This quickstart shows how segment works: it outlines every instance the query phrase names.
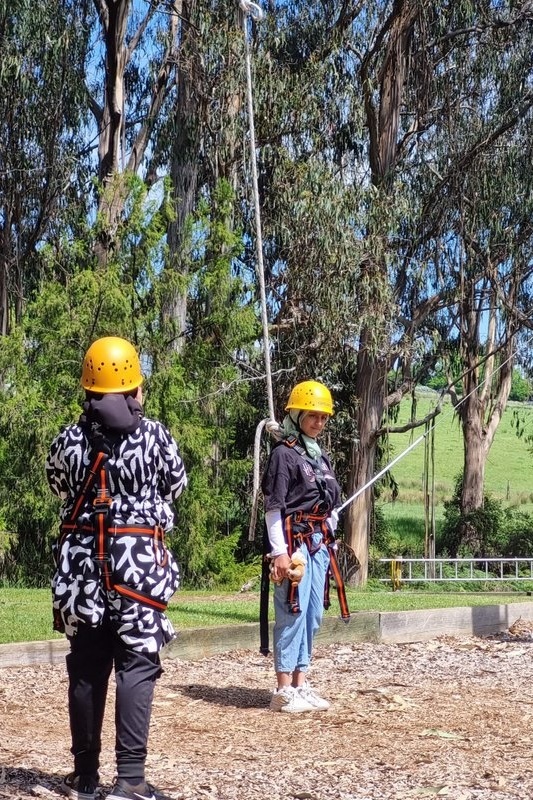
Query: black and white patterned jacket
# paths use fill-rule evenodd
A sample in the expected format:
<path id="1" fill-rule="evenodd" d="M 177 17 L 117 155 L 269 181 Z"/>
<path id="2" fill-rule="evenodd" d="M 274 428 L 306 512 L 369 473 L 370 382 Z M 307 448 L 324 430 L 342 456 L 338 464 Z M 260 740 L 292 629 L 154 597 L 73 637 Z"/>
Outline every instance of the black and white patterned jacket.
<path id="1" fill-rule="evenodd" d="M 113 590 L 105 591 L 95 559 L 95 536 L 91 530 L 93 494 L 81 508 L 75 532 L 60 537 L 54 548 L 56 570 L 52 584 L 55 611 L 67 636 L 74 636 L 79 622 L 95 626 L 100 624 L 106 612 L 124 642 L 137 651 L 156 652 L 175 635 L 172 625 L 163 612 L 125 597 Z M 134 433 L 114 435 L 106 467 L 111 498 L 110 519 L 114 526 L 158 526 L 168 532 L 174 525 L 173 504 L 187 484 L 185 468 L 176 443 L 164 424 L 143 417 Z M 154 554 L 154 537 L 134 535 L 110 536 L 111 565 L 116 582 L 127 584 L 166 603 L 179 584 L 179 569 L 169 550 L 164 568 Z M 46 462 L 46 474 L 51 491 L 63 501 L 60 516 L 63 522 L 68 519 L 92 459 L 91 449 L 86 428 L 77 423 L 66 427 L 53 441 Z"/>

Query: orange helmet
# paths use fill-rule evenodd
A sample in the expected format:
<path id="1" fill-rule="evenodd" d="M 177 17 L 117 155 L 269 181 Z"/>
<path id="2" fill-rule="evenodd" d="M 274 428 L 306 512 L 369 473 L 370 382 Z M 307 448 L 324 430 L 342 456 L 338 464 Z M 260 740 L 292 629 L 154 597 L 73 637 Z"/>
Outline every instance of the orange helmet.
<path id="1" fill-rule="evenodd" d="M 138 354 L 131 343 L 121 338 L 111 336 L 98 339 L 88 349 L 84 358 L 80 385 L 87 390 L 103 394 L 125 392 L 136 388 L 141 385 L 143 381 Z"/>
<path id="2" fill-rule="evenodd" d="M 325 413 L 329 415 L 333 415 L 333 403 L 332 396 L 328 388 L 324 385 L 315 381 L 309 380 L 297 384 L 291 391 L 285 410 L 295 409 Z"/>

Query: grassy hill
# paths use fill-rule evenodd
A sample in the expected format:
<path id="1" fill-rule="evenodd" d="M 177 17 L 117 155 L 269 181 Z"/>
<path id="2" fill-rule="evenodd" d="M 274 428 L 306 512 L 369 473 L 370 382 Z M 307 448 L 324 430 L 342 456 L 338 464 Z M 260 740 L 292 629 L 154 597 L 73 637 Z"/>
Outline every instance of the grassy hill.
<path id="1" fill-rule="evenodd" d="M 525 420 L 526 430 L 533 433 L 533 406 L 527 404 L 509 403 L 497 432 L 487 463 L 485 488 L 486 493 L 508 505 L 533 513 L 533 451 L 523 438 L 518 438 L 512 423 L 517 413 Z M 390 491 L 384 491 L 380 500 L 385 515 L 401 538 L 408 537 L 423 538 L 423 484 L 425 439 L 418 444 L 392 468 L 392 473 L 399 486 L 399 495 L 393 503 Z M 437 521 L 442 518 L 443 502 L 452 496 L 456 479 L 463 466 L 463 445 L 459 421 L 454 413 L 451 402 L 447 401 L 435 422 L 435 481 L 436 493 L 435 516 Z M 391 435 L 387 464 L 402 453 L 413 442 L 424 434 L 424 428 L 419 428 L 409 433 Z M 417 417 L 422 418 L 436 405 L 437 393 L 422 389 L 417 395 Z M 398 425 L 409 421 L 411 401 L 406 398 L 401 405 Z"/>

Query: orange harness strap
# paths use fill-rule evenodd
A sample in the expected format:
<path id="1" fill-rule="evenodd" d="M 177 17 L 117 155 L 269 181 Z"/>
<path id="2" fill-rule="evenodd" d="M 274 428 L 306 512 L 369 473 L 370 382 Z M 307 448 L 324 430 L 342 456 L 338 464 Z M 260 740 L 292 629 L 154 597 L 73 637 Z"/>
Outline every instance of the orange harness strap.
<path id="1" fill-rule="evenodd" d="M 153 535 L 156 564 L 163 567 L 167 564 L 168 554 L 164 545 L 164 529 L 158 525 L 153 527 L 138 525 L 121 526 L 109 525 L 109 515 L 112 499 L 108 491 L 108 478 L 106 468 L 107 454 L 98 451 L 91 465 L 70 513 L 66 521 L 62 523 L 59 546 L 68 533 L 77 530 L 95 533 L 95 560 L 99 566 L 104 587 L 107 591 L 114 590 L 123 596 L 163 612 L 168 605 L 154 599 L 149 595 L 123 584 L 114 583 L 111 567 L 111 563 L 108 547 L 108 537 L 124 535 Z M 94 515 L 94 524 L 78 525 L 77 520 L 79 513 L 95 482 L 97 482 L 97 493 L 93 503 Z"/>
<path id="2" fill-rule="evenodd" d="M 328 609 L 330 605 L 330 575 L 334 578 L 342 619 L 346 621 L 350 620 L 350 613 L 347 601 L 345 587 L 334 547 L 335 539 L 331 534 L 327 525 L 325 514 L 297 512 L 299 513 L 286 518 L 285 523 L 288 545 L 288 554 L 293 555 L 295 543 L 306 545 L 311 556 L 318 548 L 310 548 L 310 538 L 319 528 L 322 534 L 323 542 L 327 548 L 329 556 L 329 564 L 324 587 L 324 608 Z M 298 614 L 300 610 L 298 599 L 298 586 L 289 585 L 288 596 L 287 600 L 291 613 Z M 302 523 L 307 526 L 308 530 L 301 530 Z M 295 527 L 300 529 L 295 531 Z"/>
<path id="3" fill-rule="evenodd" d="M 335 539 L 329 535 L 326 545 L 328 549 L 330 559 L 329 570 L 334 579 L 342 618 L 347 623 L 350 618 L 350 613 L 348 605 L 343 577 L 338 563 L 335 545 Z M 329 574 L 326 579 L 325 589 L 326 595 L 325 604 L 325 608 L 329 608 L 330 604 L 329 595 Z"/>
<path id="4" fill-rule="evenodd" d="M 109 510 L 113 499 L 108 492 L 108 481 L 105 463 L 100 467 L 97 494 L 93 504 L 95 520 L 96 550 L 96 560 L 100 566 L 102 578 L 106 590 L 114 590 L 123 596 L 140 603 L 161 611 L 166 610 L 167 604 L 156 600 L 147 594 L 123 584 L 119 584 L 114 582 L 110 564 L 110 557 L 108 549 L 108 539 L 109 535 L 125 534 L 128 528 L 109 528 Z M 156 560 L 161 567 L 166 564 L 168 557 L 164 547 L 164 531 L 159 525 L 149 531 L 153 535 Z M 131 527 L 131 532 L 139 533 L 138 529 Z"/>
<path id="5" fill-rule="evenodd" d="M 108 457 L 102 452 L 98 452 L 89 468 L 88 472 L 83 483 L 69 516 L 69 520 L 73 522 L 77 519 L 82 505 L 96 479 L 99 470 L 103 462 Z"/>

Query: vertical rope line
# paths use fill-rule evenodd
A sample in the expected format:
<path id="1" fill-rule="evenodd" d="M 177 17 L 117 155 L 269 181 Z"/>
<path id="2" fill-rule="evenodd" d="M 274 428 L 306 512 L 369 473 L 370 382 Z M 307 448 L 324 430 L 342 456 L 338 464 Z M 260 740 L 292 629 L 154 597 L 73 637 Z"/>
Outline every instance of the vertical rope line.
<path id="1" fill-rule="evenodd" d="M 257 20 L 262 18 L 262 11 L 255 3 L 240 3 L 243 13 L 243 30 L 245 42 L 245 56 L 247 87 L 247 96 L 248 118 L 252 179 L 256 232 L 256 246 L 257 272 L 260 290 L 261 312 L 266 383 L 269 414 L 271 419 L 275 419 L 270 358 L 270 346 L 264 272 L 262 231 L 257 170 L 255 129 L 254 118 L 251 64 L 250 48 L 248 38 L 248 16 L 252 15 Z"/>

